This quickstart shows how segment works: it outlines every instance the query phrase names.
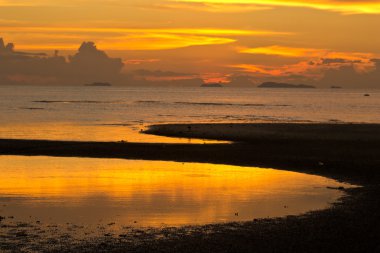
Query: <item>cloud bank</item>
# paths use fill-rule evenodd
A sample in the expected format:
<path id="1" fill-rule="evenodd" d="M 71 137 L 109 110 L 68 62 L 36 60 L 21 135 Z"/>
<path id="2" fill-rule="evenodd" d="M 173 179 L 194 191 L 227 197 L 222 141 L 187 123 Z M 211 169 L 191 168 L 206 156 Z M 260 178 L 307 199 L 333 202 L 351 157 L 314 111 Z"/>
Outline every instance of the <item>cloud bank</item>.
<path id="1" fill-rule="evenodd" d="M 179 73 L 168 71 L 153 71 L 141 69 L 127 72 L 122 71 L 125 65 L 121 58 L 111 58 L 103 51 L 98 49 L 94 42 L 83 42 L 76 53 L 67 57 L 59 56 L 59 51 L 55 51 L 54 55 L 50 56 L 43 53 L 28 53 L 16 51 L 13 43 L 5 44 L 2 38 L 0 41 L 0 84 L 7 85 L 83 85 L 95 82 L 109 82 L 115 85 L 154 86 L 172 85 L 177 86 L 199 86 L 204 82 L 197 74 Z M 134 62 L 139 62 L 139 60 L 134 60 Z"/>
<path id="2" fill-rule="evenodd" d="M 61 55 L 57 49 L 53 55 L 48 55 L 44 53 L 32 53 L 17 51 L 13 43 L 6 44 L 0 38 L 0 84 L 13 85 L 17 84 L 26 85 L 82 85 L 95 82 L 109 82 L 115 85 L 146 86 L 199 86 L 204 82 L 221 82 L 228 86 L 238 87 L 242 86 L 251 87 L 266 81 L 274 81 L 312 84 L 320 87 L 341 86 L 347 88 L 380 88 L 380 60 L 370 54 L 339 52 L 302 48 L 292 48 L 273 46 L 248 49 L 238 49 L 237 54 L 254 55 L 265 55 L 265 57 L 277 57 L 302 59 L 297 63 L 275 66 L 244 63 L 226 66 L 224 72 L 194 73 L 145 69 L 141 68 L 139 64 L 162 64 L 159 58 L 122 60 L 121 58 L 113 58 L 109 56 L 92 42 L 83 42 L 75 53 L 66 57 Z"/>
<path id="3" fill-rule="evenodd" d="M 84 42 L 79 48 L 77 53 L 67 59 L 59 54 L 57 50 L 53 56 L 48 56 L 44 54 L 32 54 L 15 51 L 13 42 L 6 44 L 0 38 L 0 79 L 3 84 L 38 84 L 42 85 L 46 84 L 53 85 L 75 85 L 98 81 L 117 81 L 120 77 L 121 71 L 124 65 L 121 59 L 108 57 L 105 52 L 98 50 L 93 42 Z"/>

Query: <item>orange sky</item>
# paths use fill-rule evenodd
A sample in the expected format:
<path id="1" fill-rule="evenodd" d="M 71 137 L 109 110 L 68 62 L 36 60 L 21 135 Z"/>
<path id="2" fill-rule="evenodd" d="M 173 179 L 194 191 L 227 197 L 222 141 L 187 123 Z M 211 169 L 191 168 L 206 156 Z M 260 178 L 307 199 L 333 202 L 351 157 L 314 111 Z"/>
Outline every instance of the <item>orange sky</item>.
<path id="1" fill-rule="evenodd" d="M 232 75 L 247 75 L 261 78 L 299 76 L 315 80 L 322 78 L 325 72 L 349 65 L 359 73 L 371 72 L 375 68 L 371 59 L 380 58 L 380 35 L 377 30 L 380 23 L 380 1 L 370 0 L 361 1 L 317 0 L 306 1 L 298 0 L 287 1 L 279 0 L 169 0 L 163 1 L 145 0 L 48 0 L 0 0 L 0 36 L 8 42 L 15 42 L 17 50 L 28 51 L 41 51 L 53 54 L 53 49 L 59 49 L 63 55 L 71 54 L 78 48 L 82 41 L 93 41 L 103 50 L 113 57 L 121 57 L 125 64 L 124 72 L 139 69 L 173 71 L 183 73 L 194 73 L 202 77 L 212 76 L 211 80 L 227 80 Z M 325 59 L 333 59 L 334 64 L 325 64 Z"/>

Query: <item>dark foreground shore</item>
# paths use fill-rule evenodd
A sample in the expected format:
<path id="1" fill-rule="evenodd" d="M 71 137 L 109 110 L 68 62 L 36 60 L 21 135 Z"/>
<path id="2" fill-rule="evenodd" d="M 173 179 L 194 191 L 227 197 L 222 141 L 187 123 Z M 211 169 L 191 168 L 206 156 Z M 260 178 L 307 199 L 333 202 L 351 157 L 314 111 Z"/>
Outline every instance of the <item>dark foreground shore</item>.
<path id="1" fill-rule="evenodd" d="M 365 187 L 346 190 L 348 194 L 342 201 L 325 210 L 311 212 L 301 216 L 293 216 L 275 219 L 262 219 L 243 223 L 221 224 L 180 228 L 169 228 L 151 231 L 134 231 L 128 234 L 75 240 L 68 236 L 51 243 L 47 242 L 36 245 L 35 251 L 77 252 L 380 252 L 380 154 L 380 125 L 325 125 L 261 124 L 257 125 L 239 124 L 220 124 L 216 125 L 199 124 L 195 125 L 171 125 L 155 126 L 147 132 L 169 136 L 180 136 L 231 140 L 240 142 L 229 144 L 188 145 L 184 144 L 153 144 L 102 142 L 76 142 L 13 140 L 0 140 L 0 155 L 39 155 L 164 160 L 188 162 L 203 162 L 266 167 L 311 173 L 330 177 L 361 185 Z M 16 252 L 37 239 L 27 235 L 18 237 L 16 233 L 19 229 L 16 224 L 14 228 L 14 240 L 8 240 L 13 234 L 0 234 L 0 251 Z M 5 218 L 0 225 L 7 226 Z"/>

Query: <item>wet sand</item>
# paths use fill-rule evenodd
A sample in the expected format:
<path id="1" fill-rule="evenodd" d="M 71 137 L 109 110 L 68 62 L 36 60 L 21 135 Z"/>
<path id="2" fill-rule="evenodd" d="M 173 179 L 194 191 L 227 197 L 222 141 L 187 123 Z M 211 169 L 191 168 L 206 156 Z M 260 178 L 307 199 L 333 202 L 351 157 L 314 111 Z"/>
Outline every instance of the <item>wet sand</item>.
<path id="1" fill-rule="evenodd" d="M 380 141 L 380 125 L 376 124 L 350 124 L 300 123 L 263 123 L 249 124 L 245 123 L 237 124 L 230 124 L 226 123 L 212 124 L 171 124 L 151 125 L 144 133 L 154 134 L 163 136 L 176 137 L 201 138 L 210 139 L 248 142 L 267 141 L 343 141 Z"/>
<path id="2" fill-rule="evenodd" d="M 275 252 L 375 252 L 380 251 L 380 173 L 380 125 L 357 124 L 353 125 L 336 124 L 332 125 L 314 124 L 295 125 L 291 124 L 262 124 L 256 125 L 242 124 L 236 125 L 226 124 L 210 125 L 201 125 L 171 125 L 155 126 L 147 132 L 169 136 L 223 139 L 240 142 L 231 144 L 148 144 L 113 142 L 72 142 L 16 140 L 0 140 L 0 154 L 120 158 L 214 163 L 266 167 L 317 174 L 365 186 L 361 188 L 345 190 L 349 195 L 326 210 L 310 212 L 304 215 L 273 219 L 260 219 L 249 222 L 177 228 L 167 228 L 155 230 L 120 232 L 112 235 L 106 234 L 76 241 L 69 233 L 66 237 L 54 238 L 55 244 L 50 243 L 43 234 L 29 233 L 6 217 L 0 222 L 9 233 L 0 233 L 0 237 L 9 239 L 0 241 L 0 250 L 15 252 L 33 242 L 42 241 L 33 248 L 38 251 L 75 252 Z"/>

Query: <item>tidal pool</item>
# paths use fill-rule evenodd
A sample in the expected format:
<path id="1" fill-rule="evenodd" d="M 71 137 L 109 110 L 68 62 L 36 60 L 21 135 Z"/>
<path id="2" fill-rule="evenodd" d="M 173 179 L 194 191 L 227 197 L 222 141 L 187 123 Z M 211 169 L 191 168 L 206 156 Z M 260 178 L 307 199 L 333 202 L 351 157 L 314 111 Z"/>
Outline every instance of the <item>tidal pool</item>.
<path id="1" fill-rule="evenodd" d="M 11 217 L 20 221 L 35 220 L 39 222 L 61 224 L 116 224 L 120 226 L 154 227 L 192 225 L 238 221 L 247 221 L 256 218 L 273 217 L 302 214 L 308 211 L 326 208 L 344 194 L 335 188 L 351 186 L 323 177 L 271 169 L 195 163 L 180 163 L 176 162 L 110 159 L 66 158 L 9 156 L 0 156 L 0 216 Z"/>

